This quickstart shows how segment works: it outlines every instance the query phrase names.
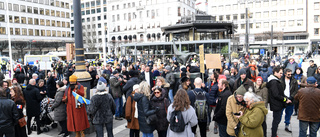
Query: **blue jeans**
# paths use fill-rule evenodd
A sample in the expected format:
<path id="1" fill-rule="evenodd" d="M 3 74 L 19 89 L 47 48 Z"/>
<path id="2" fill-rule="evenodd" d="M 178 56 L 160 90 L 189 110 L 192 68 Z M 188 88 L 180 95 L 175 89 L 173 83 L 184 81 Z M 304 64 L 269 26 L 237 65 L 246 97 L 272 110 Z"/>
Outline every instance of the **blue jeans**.
<path id="1" fill-rule="evenodd" d="M 143 136 L 141 137 L 154 137 L 153 134 L 154 133 L 143 133 Z"/>
<path id="2" fill-rule="evenodd" d="M 109 122 L 111 123 L 99 124 L 95 124 L 94 126 L 96 130 L 96 137 L 104 137 L 104 133 L 103 129 L 105 125 L 107 131 L 108 137 L 113 137 L 113 122 Z"/>
<path id="3" fill-rule="evenodd" d="M 122 113 L 123 101 L 121 97 L 120 98 L 116 98 L 114 99 L 116 107 L 115 113 L 115 117 L 120 117 Z"/>
<path id="4" fill-rule="evenodd" d="M 169 94 L 169 99 L 172 104 L 174 100 L 173 93 L 173 89 L 169 89 L 169 93 L 168 96 Z"/>
<path id="5" fill-rule="evenodd" d="M 58 73 L 58 79 L 61 80 L 63 79 L 63 73 Z"/>
<path id="6" fill-rule="evenodd" d="M 224 125 L 218 123 L 219 131 L 219 137 L 231 137 L 227 134 L 227 130 L 226 132 L 227 129 L 227 127 L 228 126 Z"/>
<path id="7" fill-rule="evenodd" d="M 317 132 L 319 128 L 319 122 L 310 122 L 299 120 L 299 137 L 306 137 L 307 131 L 308 126 L 309 126 L 309 130 L 310 134 L 309 137 L 317 137 Z"/>
<path id="8" fill-rule="evenodd" d="M 286 108 L 284 108 L 281 114 L 281 118 L 284 110 L 285 110 L 285 119 L 284 123 L 287 125 L 291 124 L 290 123 L 291 117 L 293 113 L 294 107 L 293 103 L 292 105 L 287 105 Z"/>

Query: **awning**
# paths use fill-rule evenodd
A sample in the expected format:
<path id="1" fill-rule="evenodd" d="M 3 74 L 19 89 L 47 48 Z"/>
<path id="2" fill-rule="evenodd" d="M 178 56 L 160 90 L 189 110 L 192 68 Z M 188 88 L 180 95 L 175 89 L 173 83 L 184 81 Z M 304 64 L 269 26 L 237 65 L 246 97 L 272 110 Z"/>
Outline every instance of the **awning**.
<path id="1" fill-rule="evenodd" d="M 225 31 L 228 29 L 196 29 L 197 32 L 220 32 Z"/>
<path id="2" fill-rule="evenodd" d="M 180 33 L 189 32 L 190 29 L 189 28 L 187 29 L 173 30 L 168 30 L 164 32 L 168 34 L 169 33 Z"/>

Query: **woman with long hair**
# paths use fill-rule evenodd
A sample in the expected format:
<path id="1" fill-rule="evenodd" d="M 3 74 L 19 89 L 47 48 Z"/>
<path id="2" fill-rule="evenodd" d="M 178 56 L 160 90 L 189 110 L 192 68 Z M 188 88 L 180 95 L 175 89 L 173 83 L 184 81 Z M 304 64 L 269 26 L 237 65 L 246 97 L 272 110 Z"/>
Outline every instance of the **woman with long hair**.
<path id="1" fill-rule="evenodd" d="M 138 119 L 140 131 L 143 133 L 143 137 L 153 137 L 153 132 L 155 128 L 153 125 L 151 125 L 147 124 L 146 119 L 147 117 L 152 115 L 156 113 L 156 110 L 152 110 L 150 104 L 150 89 L 149 85 L 146 81 L 142 81 L 139 85 L 139 90 L 137 94 L 136 92 L 133 98 L 137 103 L 138 113 Z"/>
<path id="2" fill-rule="evenodd" d="M 320 66 L 319 66 L 316 71 L 316 74 L 313 76 L 318 80 L 316 81 L 320 81 Z M 320 90 L 320 84 L 318 84 L 317 88 L 319 88 Z"/>
<path id="3" fill-rule="evenodd" d="M 156 79 L 156 81 L 155 85 L 152 89 L 153 93 L 154 91 L 157 87 L 158 87 L 162 89 L 162 94 L 164 94 L 167 99 L 168 97 L 168 91 L 170 87 L 170 84 L 166 82 L 164 78 L 162 76 L 158 76 Z"/>
<path id="4" fill-rule="evenodd" d="M 189 97 L 187 93 L 184 89 L 179 89 L 174 97 L 174 102 L 168 107 L 167 120 L 170 121 L 171 116 L 174 111 L 181 111 L 183 118 L 184 122 L 186 123 L 185 130 L 182 132 L 175 132 L 168 128 L 167 136 L 170 137 L 194 137 L 194 135 L 191 129 L 191 127 L 195 126 L 198 122 L 197 118 L 196 113 L 193 107 L 190 106 L 190 102 Z"/>
<path id="5" fill-rule="evenodd" d="M 152 95 L 151 96 L 151 100 L 150 98 L 151 103 L 150 103 L 153 108 L 159 108 L 159 112 L 156 113 L 158 120 L 158 124 L 155 125 L 155 127 L 158 133 L 158 137 L 166 137 L 168 125 L 168 122 L 166 118 L 167 114 L 167 109 L 170 104 L 169 100 L 168 100 L 163 92 L 162 88 L 158 87 L 156 87 Z"/>
<path id="6" fill-rule="evenodd" d="M 26 102 L 25 101 L 24 97 L 23 97 L 21 89 L 19 87 L 15 86 L 16 87 L 12 87 L 10 90 L 11 99 L 14 101 L 18 109 L 19 119 L 24 118 L 23 109 L 25 105 Z M 26 128 L 26 126 L 21 127 L 19 124 L 16 124 L 15 127 L 15 137 L 27 137 Z"/>

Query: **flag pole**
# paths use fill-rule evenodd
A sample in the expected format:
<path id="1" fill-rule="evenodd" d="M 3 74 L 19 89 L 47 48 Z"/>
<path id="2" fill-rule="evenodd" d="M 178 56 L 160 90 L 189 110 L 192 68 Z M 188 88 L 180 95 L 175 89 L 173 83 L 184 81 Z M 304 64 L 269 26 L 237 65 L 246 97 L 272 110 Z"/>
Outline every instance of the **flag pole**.
<path id="1" fill-rule="evenodd" d="M 13 65 L 12 53 L 11 40 L 10 26 L 9 15 L 8 4 L 8 0 L 6 0 L 6 14 L 7 24 L 7 28 L 6 30 L 8 34 L 8 39 L 9 51 L 10 63 L 9 63 L 11 70 L 10 70 L 11 72 L 11 76 L 10 78 L 12 81 L 13 77 L 13 68 L 14 70 Z M 22 52 L 21 54 L 23 54 Z"/>

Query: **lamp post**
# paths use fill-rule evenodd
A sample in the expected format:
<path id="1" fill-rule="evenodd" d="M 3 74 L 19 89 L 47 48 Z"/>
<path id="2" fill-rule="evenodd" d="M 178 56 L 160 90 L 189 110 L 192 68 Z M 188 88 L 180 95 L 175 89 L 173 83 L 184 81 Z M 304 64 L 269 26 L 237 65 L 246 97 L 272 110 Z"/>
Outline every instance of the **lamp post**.
<path id="1" fill-rule="evenodd" d="M 10 69 L 12 77 L 10 77 L 11 81 L 13 78 L 13 68 L 14 70 L 13 65 L 12 52 L 11 41 L 10 26 L 9 15 L 8 4 L 8 0 L 6 0 L 6 15 L 7 21 L 6 19 L 7 23 L 7 30 L 6 28 L 8 35 L 8 39 L 9 53 L 10 61 L 10 65 L 11 71 Z"/>

